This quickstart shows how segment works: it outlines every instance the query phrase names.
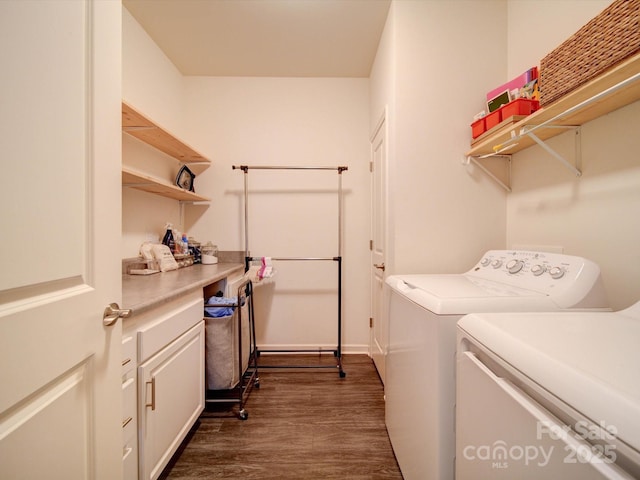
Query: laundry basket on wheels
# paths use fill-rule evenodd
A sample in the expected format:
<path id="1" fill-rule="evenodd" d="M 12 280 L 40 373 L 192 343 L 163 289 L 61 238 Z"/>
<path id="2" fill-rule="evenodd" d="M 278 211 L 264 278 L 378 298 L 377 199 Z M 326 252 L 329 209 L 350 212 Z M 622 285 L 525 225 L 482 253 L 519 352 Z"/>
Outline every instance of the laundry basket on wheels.
<path id="1" fill-rule="evenodd" d="M 253 285 L 250 279 L 244 279 L 237 287 L 237 297 L 212 297 L 207 300 L 204 311 L 205 328 L 206 382 L 206 403 L 239 403 L 239 418 L 246 421 L 248 414 L 243 406 L 253 386 L 259 387 L 253 301 Z"/>

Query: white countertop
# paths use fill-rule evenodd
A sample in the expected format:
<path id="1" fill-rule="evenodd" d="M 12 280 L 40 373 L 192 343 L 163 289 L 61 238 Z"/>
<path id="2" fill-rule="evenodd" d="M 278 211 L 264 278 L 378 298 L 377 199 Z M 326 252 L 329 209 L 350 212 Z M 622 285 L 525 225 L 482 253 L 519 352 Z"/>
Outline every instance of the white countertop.
<path id="1" fill-rule="evenodd" d="M 123 274 L 122 279 L 122 308 L 132 309 L 132 314 L 137 315 L 149 309 L 153 308 L 194 290 L 216 282 L 235 273 L 242 272 L 245 267 L 240 263 L 217 263 L 219 264 L 206 265 L 198 264 L 176 270 L 149 275 L 133 275 Z"/>

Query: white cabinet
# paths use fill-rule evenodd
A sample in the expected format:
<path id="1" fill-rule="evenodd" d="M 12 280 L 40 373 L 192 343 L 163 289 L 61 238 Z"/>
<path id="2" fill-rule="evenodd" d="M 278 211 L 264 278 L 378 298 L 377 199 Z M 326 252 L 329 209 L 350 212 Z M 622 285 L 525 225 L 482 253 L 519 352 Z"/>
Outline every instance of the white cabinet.
<path id="1" fill-rule="evenodd" d="M 171 301 L 138 316 L 134 316 L 126 321 L 123 336 L 123 467 L 125 480 L 144 479 L 157 479 L 203 410 L 205 403 L 204 341 L 203 300 L 201 290 L 192 292 L 177 300 Z"/>
<path id="2" fill-rule="evenodd" d="M 165 348 L 138 367 L 139 388 L 140 450 L 141 456 L 140 467 L 141 479 L 156 479 L 162 471 L 204 408 L 204 323 L 200 312 L 200 322 Z"/>
<path id="3" fill-rule="evenodd" d="M 136 365 L 136 343 L 135 336 L 131 333 L 123 335 L 122 362 L 122 387 L 123 403 L 122 418 L 123 440 L 123 480 L 132 480 L 137 479 L 138 454 L 137 453 L 137 412 Z"/>

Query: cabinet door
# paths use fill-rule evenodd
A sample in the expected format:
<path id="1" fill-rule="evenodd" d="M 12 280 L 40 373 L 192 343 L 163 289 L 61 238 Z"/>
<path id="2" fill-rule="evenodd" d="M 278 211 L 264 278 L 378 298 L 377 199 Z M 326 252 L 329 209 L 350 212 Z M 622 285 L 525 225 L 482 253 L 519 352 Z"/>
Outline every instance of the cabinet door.
<path id="1" fill-rule="evenodd" d="M 127 333 L 123 333 L 122 346 L 122 398 L 123 402 L 122 415 L 122 424 L 123 480 L 138 480 L 137 431 L 137 407 L 136 368 L 135 362 L 136 356 L 136 351 L 135 334 Z"/>
<path id="2" fill-rule="evenodd" d="M 140 479 L 156 479 L 160 474 L 204 408 L 204 322 L 202 321 L 138 367 L 139 395 L 139 415 Z"/>

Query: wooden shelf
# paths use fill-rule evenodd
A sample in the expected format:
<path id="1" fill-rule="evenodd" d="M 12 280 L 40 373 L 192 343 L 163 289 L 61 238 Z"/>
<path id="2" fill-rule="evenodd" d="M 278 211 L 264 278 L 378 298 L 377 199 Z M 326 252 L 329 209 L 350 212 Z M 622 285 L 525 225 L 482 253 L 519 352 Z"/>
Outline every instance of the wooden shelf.
<path id="1" fill-rule="evenodd" d="M 122 102 L 122 127 L 123 131 L 184 163 L 211 163 L 208 159 L 188 145 L 181 141 L 158 125 L 138 112 L 132 107 L 124 102 Z"/>
<path id="2" fill-rule="evenodd" d="M 511 139 L 513 133 L 517 137 L 523 127 L 539 125 L 556 117 L 627 79 L 632 77 L 640 72 L 640 53 L 635 55 L 618 64 L 597 77 L 551 104 L 535 112 L 509 127 L 488 135 L 482 141 L 475 143 L 467 153 L 466 157 L 478 157 L 496 152 L 494 148 Z M 582 108 L 553 121 L 549 126 L 579 126 L 624 106 L 640 100 L 640 80 L 631 83 L 600 99 Z M 504 154 L 512 154 L 527 148 L 535 144 L 534 140 L 525 135 L 516 140 Z M 548 139 L 564 132 L 566 130 L 554 128 L 541 128 L 536 131 L 536 136 L 542 140 Z"/>
<path id="3" fill-rule="evenodd" d="M 193 164 L 205 165 L 199 169 L 207 168 L 211 161 L 189 146 L 175 137 L 124 102 L 122 102 L 122 127 L 123 131 L 147 144 L 185 164 Z M 131 169 L 123 165 L 122 172 L 122 185 L 180 201 L 195 202 L 209 202 L 209 198 L 187 191 L 173 184 L 169 181 L 157 178 Z"/>
<path id="4" fill-rule="evenodd" d="M 159 195 L 177 200 L 184 201 L 200 202 L 203 201 L 208 203 L 211 199 L 183 189 L 164 181 L 130 169 L 123 167 L 122 172 L 122 185 L 128 187 Z"/>

